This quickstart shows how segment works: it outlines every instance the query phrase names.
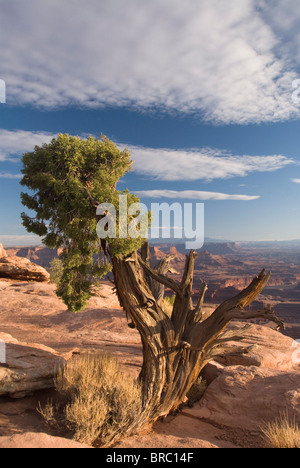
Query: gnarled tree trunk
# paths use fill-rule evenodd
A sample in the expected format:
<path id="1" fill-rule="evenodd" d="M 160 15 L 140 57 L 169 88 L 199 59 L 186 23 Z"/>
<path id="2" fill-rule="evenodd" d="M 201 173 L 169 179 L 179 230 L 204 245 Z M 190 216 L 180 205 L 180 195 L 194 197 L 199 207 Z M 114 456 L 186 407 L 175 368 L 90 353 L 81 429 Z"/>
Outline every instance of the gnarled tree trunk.
<path id="1" fill-rule="evenodd" d="M 224 331 L 231 319 L 248 319 L 261 317 L 274 322 L 280 327 L 285 325 L 278 319 L 270 308 L 259 310 L 251 310 L 245 309 L 257 298 L 271 276 L 263 270 L 244 291 L 219 306 L 206 320 L 202 312 L 204 297 L 207 287 L 203 280 L 200 285 L 199 299 L 194 306 L 192 299 L 192 293 L 194 266 L 197 255 L 193 250 L 187 257 L 184 272 L 180 283 L 161 273 L 167 271 L 168 257 L 165 264 L 156 270 L 151 268 L 149 247 L 145 244 L 140 257 L 137 252 L 124 260 L 112 258 L 115 285 L 120 303 L 141 335 L 143 350 L 143 365 L 140 377 L 142 386 L 143 404 L 141 413 L 137 419 L 128 426 L 128 431 L 140 428 L 143 424 L 151 422 L 177 408 L 183 401 L 187 393 L 198 377 L 205 364 L 218 355 L 225 355 L 221 344 L 227 341 L 240 340 L 246 327 L 239 332 Z M 161 294 L 157 295 L 158 285 L 172 289 L 176 297 L 171 317 L 166 314 L 160 304 Z"/>

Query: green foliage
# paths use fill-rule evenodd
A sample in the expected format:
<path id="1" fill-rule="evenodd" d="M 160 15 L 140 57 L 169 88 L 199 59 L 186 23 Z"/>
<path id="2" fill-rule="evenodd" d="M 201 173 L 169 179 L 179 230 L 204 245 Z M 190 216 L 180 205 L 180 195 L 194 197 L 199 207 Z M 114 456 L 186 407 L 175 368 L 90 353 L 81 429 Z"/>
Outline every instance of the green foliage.
<path id="1" fill-rule="evenodd" d="M 170 319 L 172 316 L 173 310 L 176 297 L 176 295 L 171 295 L 173 296 L 165 296 L 161 302 L 161 305 L 164 311 Z"/>
<path id="2" fill-rule="evenodd" d="M 63 265 L 62 260 L 61 260 L 58 258 L 54 258 L 50 263 L 49 274 L 50 272 L 50 281 L 53 283 L 57 285 L 59 285 L 60 282 L 63 274 Z"/>
<path id="3" fill-rule="evenodd" d="M 100 258 L 101 245 L 96 232 L 97 221 L 96 208 L 97 203 L 110 203 L 118 208 L 120 192 L 116 190 L 117 181 L 131 169 L 130 153 L 127 149 L 120 151 L 116 145 L 104 136 L 99 139 L 91 137 L 86 139 L 60 134 L 56 139 L 23 155 L 23 164 L 21 185 L 27 188 L 26 192 L 21 194 L 22 204 L 35 213 L 34 218 L 22 212 L 23 224 L 28 231 L 43 237 L 43 243 L 50 248 L 62 248 L 63 252 L 60 257 L 63 265 L 63 270 L 57 291 L 58 296 L 62 298 L 70 310 L 77 311 L 82 309 L 91 295 L 92 276 L 101 277 L 112 269 Z M 125 257 L 141 246 L 142 239 L 120 239 L 108 239 L 111 255 L 120 258 Z M 140 201 L 126 190 L 128 205 Z"/>
<path id="4" fill-rule="evenodd" d="M 164 299 L 172 306 L 174 306 L 175 301 L 176 297 L 176 295 L 171 295 L 173 296 L 165 296 Z"/>

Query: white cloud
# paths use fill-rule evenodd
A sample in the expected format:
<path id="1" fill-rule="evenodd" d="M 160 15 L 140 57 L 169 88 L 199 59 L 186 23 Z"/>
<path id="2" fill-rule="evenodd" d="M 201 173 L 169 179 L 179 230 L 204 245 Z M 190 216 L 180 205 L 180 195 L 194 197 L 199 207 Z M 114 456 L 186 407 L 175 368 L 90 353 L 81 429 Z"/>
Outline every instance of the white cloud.
<path id="1" fill-rule="evenodd" d="M 6 173 L 0 172 L 0 179 L 15 179 L 17 180 L 22 178 L 22 175 L 20 174 L 16 174 Z"/>
<path id="2" fill-rule="evenodd" d="M 135 194 L 142 198 L 160 198 L 177 199 L 181 199 L 212 200 L 225 200 L 248 201 L 255 200 L 260 198 L 260 196 L 237 195 L 233 195 L 216 192 L 199 191 L 191 190 L 180 191 L 166 190 L 149 190 L 145 191 L 136 191 Z"/>
<path id="3" fill-rule="evenodd" d="M 177 150 L 165 148 L 158 149 L 133 146 L 129 146 L 134 161 L 133 168 L 136 173 L 158 180 L 169 181 L 175 181 L 184 180 L 188 181 L 203 180 L 225 179 L 235 177 L 243 177 L 255 172 L 267 172 L 279 170 L 296 162 L 282 155 L 253 156 L 249 155 L 233 155 L 222 150 L 207 148 L 196 150 Z M 15 162 L 19 161 L 23 153 L 33 150 L 35 145 L 40 146 L 44 143 L 48 143 L 57 135 L 44 132 L 34 132 L 19 130 L 11 131 L 0 129 L 0 162 L 10 161 Z M 10 173 L 2 172 L 2 177 L 13 177 Z M 125 144 L 119 144 L 120 149 L 124 148 Z M 14 179 L 19 175 L 13 175 Z"/>
<path id="4" fill-rule="evenodd" d="M 280 51 L 281 56 L 288 60 L 292 60 L 299 63 L 300 57 L 300 31 L 299 27 L 300 21 L 300 4 L 298 0 L 256 0 L 261 10 L 261 15 L 264 21 L 269 24 L 278 39 L 277 47 Z"/>
<path id="5" fill-rule="evenodd" d="M 54 135 L 44 132 L 34 132 L 19 130 L 12 131 L 8 130 L 0 129 L 0 162 L 6 161 L 10 161 L 15 162 L 19 160 L 23 153 L 33 150 L 35 145 L 41 145 L 50 142 Z"/>
<path id="6" fill-rule="evenodd" d="M 188 181 L 203 180 L 223 179 L 235 177 L 243 177 L 255 172 L 267 172 L 279 170 L 286 166 L 294 163 L 294 161 L 282 155 L 255 156 L 247 155 L 233 155 L 217 149 L 206 148 L 199 150 L 184 150 L 158 149 L 129 146 L 134 161 L 133 168 L 136 172 L 152 177 L 157 180 L 174 181 L 184 180 Z"/>
<path id="7" fill-rule="evenodd" d="M 299 1 L 280 2 L 267 0 L 152 0 L 146 3 L 139 0 L 88 0 L 83 4 L 81 0 L 11 0 L 1 5 L 0 31 L 1 49 L 0 54 L 2 78 L 7 82 L 7 103 L 41 106 L 49 108 L 65 106 L 74 104 L 92 108 L 106 105 L 135 107 L 142 109 L 154 107 L 169 111 L 194 112 L 207 120 L 219 123 L 240 123 L 278 121 L 300 116 L 300 109 L 291 100 L 292 81 L 297 78 L 296 57 L 290 47 L 281 47 L 281 31 L 271 16 L 289 18 L 299 11 Z"/>
<path id="8" fill-rule="evenodd" d="M 300 179 L 294 178 L 292 178 L 291 181 L 295 183 L 300 184 Z"/>

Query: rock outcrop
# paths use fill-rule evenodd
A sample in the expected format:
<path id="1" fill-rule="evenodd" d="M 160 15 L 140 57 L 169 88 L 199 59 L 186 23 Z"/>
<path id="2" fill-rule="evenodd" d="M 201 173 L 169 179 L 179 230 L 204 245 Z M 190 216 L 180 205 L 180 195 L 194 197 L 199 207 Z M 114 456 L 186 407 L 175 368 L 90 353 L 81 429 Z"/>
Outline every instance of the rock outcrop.
<path id="1" fill-rule="evenodd" d="M 294 358 L 300 354 L 296 348 L 294 340 L 266 326 L 253 325 L 242 342 L 245 347 L 255 345 L 250 352 L 243 355 L 233 354 L 216 362 L 209 363 L 203 371 L 203 376 L 209 385 L 201 401 L 191 409 L 185 409 L 184 413 L 200 419 L 204 419 L 214 424 L 218 424 L 233 428 L 240 428 L 255 432 L 262 426 L 278 417 L 286 414 L 300 425 L 300 372 L 299 359 Z M 233 349 L 242 344 L 227 343 Z M 241 324 L 233 323 L 230 328 L 240 328 Z"/>
<path id="2" fill-rule="evenodd" d="M 271 368 L 285 371 L 295 368 L 295 363 L 293 357 L 295 353 L 295 342 L 292 338 L 288 337 L 268 326 L 262 325 L 252 324 L 250 328 L 245 332 L 243 341 L 239 343 L 235 342 L 229 342 L 224 345 L 224 349 L 229 348 L 233 351 L 232 355 L 218 359 L 219 363 L 225 366 L 251 366 Z M 236 322 L 232 322 L 228 328 L 232 330 L 239 330 L 247 323 Z M 234 349 L 242 347 L 251 348 L 251 352 L 240 355 L 234 353 Z"/>
<path id="3" fill-rule="evenodd" d="M 38 246 L 34 247 L 11 247 L 7 248 L 7 256 L 15 256 L 25 258 L 36 264 L 45 268 L 49 267 L 52 260 L 58 257 L 61 252 L 61 249 L 50 249 L 44 246 Z"/>
<path id="4" fill-rule="evenodd" d="M 51 348 L 39 344 L 25 343 L 19 342 L 10 335 L 0 332 L 0 340 L 3 348 L 3 343 L 5 343 L 5 357 L 4 362 L 0 363 L 0 396 L 8 396 L 14 398 L 20 398 L 32 393 L 34 391 L 50 388 L 54 386 L 53 380 L 55 373 L 66 361 Z"/>
<path id="5" fill-rule="evenodd" d="M 27 258 L 16 257 L 4 257 L 0 258 L 0 278 L 6 278 L 14 280 L 32 281 L 41 282 L 47 282 L 50 280 L 50 276 L 48 272 L 42 267 L 30 262 Z"/>
<path id="6" fill-rule="evenodd" d="M 193 416 L 205 419 L 215 424 L 225 425 L 231 427 L 257 431 L 265 424 L 280 416 L 287 414 L 293 420 L 300 424 L 300 368 L 288 371 L 252 366 L 248 367 L 240 366 L 231 366 L 224 369 L 220 374 L 209 386 L 200 403 L 191 410 L 185 410 L 185 412 L 192 412 Z"/>
<path id="7" fill-rule="evenodd" d="M 65 448 L 73 449 L 79 449 L 84 448 L 91 449 L 92 447 L 67 439 L 58 437 L 54 437 L 44 433 L 40 433 L 26 432 L 27 433 L 13 435 L 11 436 L 0 437 L 0 448 L 13 449 L 11 448 L 26 449 L 32 448 L 47 449 L 51 448 L 60 449 L 67 449 Z"/>
<path id="8" fill-rule="evenodd" d="M 7 254 L 2 244 L 0 242 L 0 258 L 7 257 Z"/>

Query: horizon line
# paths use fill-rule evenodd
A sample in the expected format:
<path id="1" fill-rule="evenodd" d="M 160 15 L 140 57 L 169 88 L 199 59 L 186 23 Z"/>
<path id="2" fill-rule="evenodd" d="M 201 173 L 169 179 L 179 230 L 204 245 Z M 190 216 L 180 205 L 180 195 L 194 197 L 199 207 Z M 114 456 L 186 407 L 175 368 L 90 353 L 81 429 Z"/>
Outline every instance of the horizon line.
<path id="1" fill-rule="evenodd" d="M 234 244 L 238 243 L 239 244 L 264 243 L 289 243 L 287 242 L 296 243 L 300 243 L 300 239 L 288 239 L 278 240 L 274 239 L 272 240 L 268 239 L 254 240 L 226 240 L 224 239 L 220 240 L 212 238 L 206 238 L 203 245 L 212 243 L 213 244 L 228 244 L 226 243 Z M 36 244 L 8 244 L 2 243 L 1 238 L 3 236 L 0 236 L 0 242 L 4 249 L 21 248 L 39 248 L 37 247 L 49 248 L 49 250 L 54 250 L 56 249 L 51 249 L 42 243 Z M 149 244 L 168 244 L 172 245 L 177 244 L 184 244 L 187 239 L 154 239 L 153 240 L 149 239 Z M 197 250 L 200 250 L 204 247 L 200 247 L 202 248 Z"/>

